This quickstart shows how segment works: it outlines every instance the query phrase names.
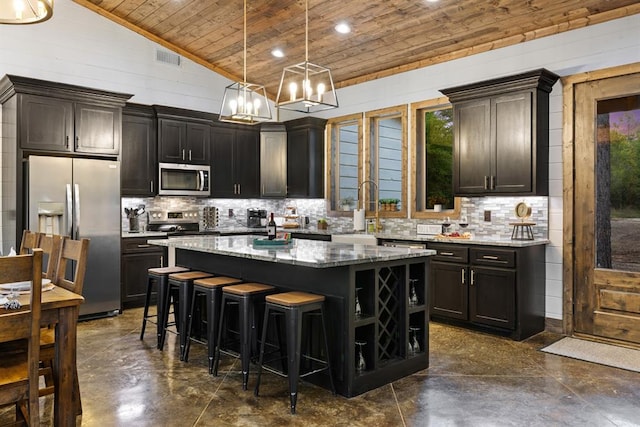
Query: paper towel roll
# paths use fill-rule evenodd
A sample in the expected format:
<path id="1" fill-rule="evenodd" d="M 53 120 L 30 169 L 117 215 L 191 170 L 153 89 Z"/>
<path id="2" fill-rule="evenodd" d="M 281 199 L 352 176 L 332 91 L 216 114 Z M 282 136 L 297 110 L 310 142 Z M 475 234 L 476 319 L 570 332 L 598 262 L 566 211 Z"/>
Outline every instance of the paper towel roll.
<path id="1" fill-rule="evenodd" d="M 365 210 L 363 209 L 354 209 L 354 216 L 353 220 L 354 224 L 354 230 L 357 231 L 361 231 L 365 230 Z"/>

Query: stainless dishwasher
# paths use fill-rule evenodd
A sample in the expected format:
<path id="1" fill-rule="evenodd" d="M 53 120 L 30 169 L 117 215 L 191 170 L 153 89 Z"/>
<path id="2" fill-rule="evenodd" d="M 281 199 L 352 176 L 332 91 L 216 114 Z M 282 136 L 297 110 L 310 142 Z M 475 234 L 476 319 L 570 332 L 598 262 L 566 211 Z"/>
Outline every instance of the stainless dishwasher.
<path id="1" fill-rule="evenodd" d="M 382 241 L 382 246 L 389 247 L 411 248 L 422 249 L 426 249 L 428 244 L 424 243 L 417 242 L 401 241 L 384 241 L 383 243 Z"/>

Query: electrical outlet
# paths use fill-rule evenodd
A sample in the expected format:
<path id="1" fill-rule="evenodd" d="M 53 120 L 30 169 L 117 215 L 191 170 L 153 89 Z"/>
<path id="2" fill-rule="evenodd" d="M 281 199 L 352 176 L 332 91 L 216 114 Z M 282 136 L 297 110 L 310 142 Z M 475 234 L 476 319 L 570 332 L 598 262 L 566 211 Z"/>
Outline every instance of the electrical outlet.
<path id="1" fill-rule="evenodd" d="M 489 210 L 485 210 L 484 213 L 484 221 L 487 222 L 491 222 L 491 211 Z"/>
<path id="2" fill-rule="evenodd" d="M 229 210 L 228 208 L 228 217 L 230 218 L 234 217 L 234 210 L 230 208 Z"/>

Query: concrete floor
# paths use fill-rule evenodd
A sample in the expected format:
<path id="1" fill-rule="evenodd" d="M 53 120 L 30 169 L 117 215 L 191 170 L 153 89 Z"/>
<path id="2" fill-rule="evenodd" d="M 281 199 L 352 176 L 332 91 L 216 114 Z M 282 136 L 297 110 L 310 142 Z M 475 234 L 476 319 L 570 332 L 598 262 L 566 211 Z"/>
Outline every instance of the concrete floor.
<path id="1" fill-rule="evenodd" d="M 249 391 L 242 391 L 239 364 L 234 358 L 222 357 L 219 377 L 208 375 L 205 347 L 193 344 L 189 363 L 179 362 L 175 335 L 168 335 L 168 344 L 162 352 L 156 349 L 154 325 L 149 325 L 144 341 L 139 340 L 142 310 L 134 308 L 117 317 L 79 323 L 78 354 L 78 370 L 84 411 L 76 425 L 94 426 L 367 426 L 640 426 L 640 374 L 540 352 L 541 348 L 561 337 L 545 332 L 521 343 L 503 338 L 436 323 L 430 325 L 430 368 L 357 397 L 348 399 L 307 383 L 300 384 L 297 415 L 289 415 L 287 380 L 265 372 L 259 398 L 253 396 L 254 374 L 250 378 Z M 50 425 L 52 399 L 42 398 L 43 425 Z"/>

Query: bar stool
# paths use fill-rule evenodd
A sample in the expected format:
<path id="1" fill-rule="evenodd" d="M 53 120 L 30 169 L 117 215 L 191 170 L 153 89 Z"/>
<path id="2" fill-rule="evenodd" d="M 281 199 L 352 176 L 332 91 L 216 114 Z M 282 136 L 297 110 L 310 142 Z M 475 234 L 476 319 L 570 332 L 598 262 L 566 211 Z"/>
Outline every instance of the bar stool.
<path id="1" fill-rule="evenodd" d="M 186 334 L 187 339 L 184 354 L 184 361 L 187 362 L 191 343 L 193 341 L 203 344 L 205 343 L 192 336 L 192 331 L 196 300 L 199 296 L 205 298 L 207 311 L 207 343 L 209 363 L 209 374 L 213 373 L 213 368 L 214 354 L 217 343 L 218 326 L 221 303 L 222 287 L 242 283 L 241 279 L 219 276 L 194 280 L 193 291 L 193 295 L 191 303 L 191 311 L 189 317 L 189 323 Z"/>
<path id="2" fill-rule="evenodd" d="M 225 286 L 222 290 L 222 296 L 220 317 L 218 335 L 218 341 L 215 354 L 213 375 L 217 375 L 220 353 L 221 352 L 237 357 L 237 354 L 221 349 L 223 345 L 222 333 L 225 326 L 225 309 L 228 303 L 234 303 L 238 305 L 239 313 L 239 326 L 238 330 L 240 343 L 240 350 L 241 368 L 243 376 L 243 390 L 247 390 L 249 368 L 251 355 L 257 353 L 256 310 L 257 304 L 264 302 L 265 296 L 275 292 L 275 287 L 269 285 L 258 283 L 245 283 L 237 285 Z"/>
<path id="3" fill-rule="evenodd" d="M 168 288 L 168 275 L 174 273 L 189 271 L 188 268 L 175 266 L 171 267 L 148 268 L 148 274 L 147 285 L 140 340 L 143 340 L 147 322 L 157 325 L 157 348 L 161 349 L 161 338 L 163 330 L 168 322 L 168 305 L 165 314 L 164 301 L 164 294 Z M 148 315 L 154 284 L 157 288 L 157 308 L 156 315 Z M 174 303 L 174 314 L 177 313 Z M 148 319 L 155 318 L 155 321 Z"/>
<path id="4" fill-rule="evenodd" d="M 257 380 L 254 394 L 258 397 L 262 368 L 281 376 L 288 376 L 289 381 L 290 403 L 291 414 L 295 414 L 297 398 L 298 379 L 326 370 L 328 371 L 332 394 L 336 393 L 331 369 L 324 314 L 324 296 L 303 292 L 294 291 L 266 296 L 266 300 L 260 351 Z M 288 365 L 288 374 L 273 369 L 263 365 L 265 343 L 267 335 L 270 315 L 284 312 L 286 327 L 286 342 Z M 325 355 L 326 361 L 308 354 L 301 353 L 303 315 L 319 314 L 321 320 Z M 320 365 L 322 367 L 300 374 L 300 365 L 303 358 Z"/>
<path id="5" fill-rule="evenodd" d="M 168 293 L 175 289 L 179 295 L 179 320 L 178 331 L 180 338 L 180 360 L 183 360 L 184 351 L 186 343 L 188 320 L 193 291 L 193 284 L 194 280 L 206 278 L 212 276 L 212 274 L 200 271 L 187 271 L 189 272 L 174 273 L 169 275 Z M 165 294 L 165 303 L 167 299 Z"/>

